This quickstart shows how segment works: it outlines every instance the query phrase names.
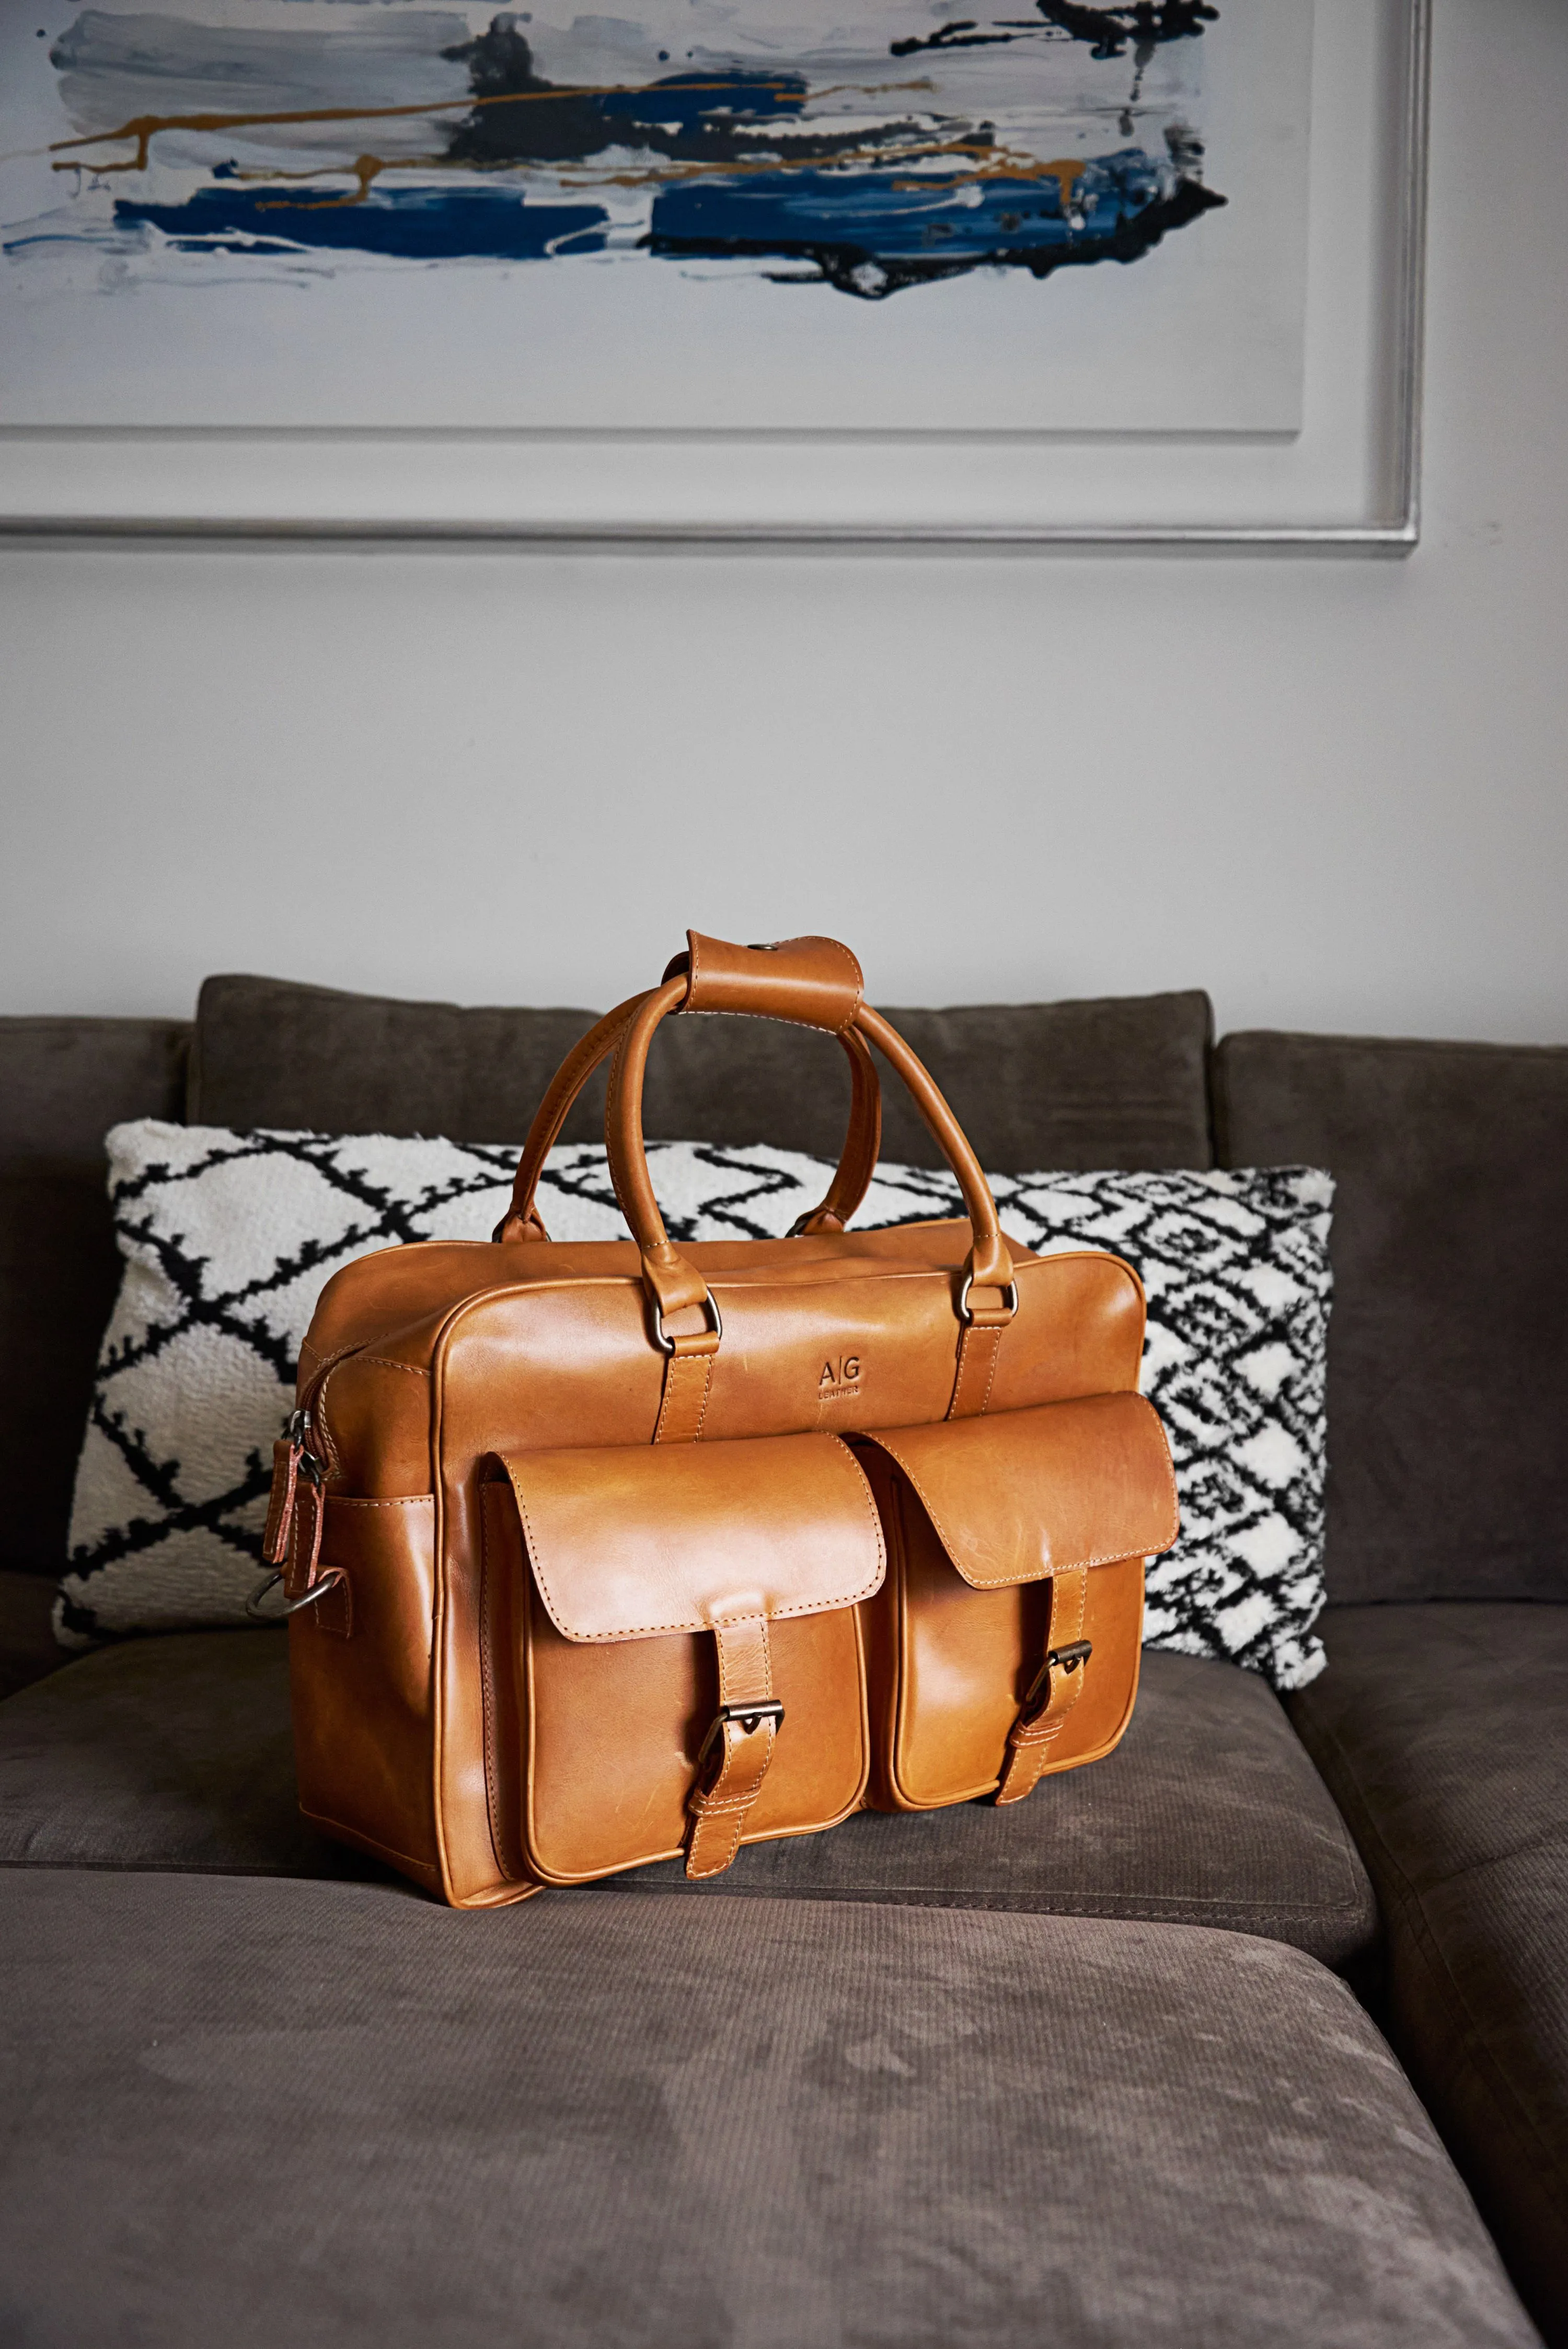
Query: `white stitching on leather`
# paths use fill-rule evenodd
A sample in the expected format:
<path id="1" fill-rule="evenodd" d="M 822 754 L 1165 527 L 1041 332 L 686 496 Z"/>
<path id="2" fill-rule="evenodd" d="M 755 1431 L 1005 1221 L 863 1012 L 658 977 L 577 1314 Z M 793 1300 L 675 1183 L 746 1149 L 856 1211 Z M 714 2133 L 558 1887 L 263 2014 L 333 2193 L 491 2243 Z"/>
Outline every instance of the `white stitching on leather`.
<path id="1" fill-rule="evenodd" d="M 370 1497 L 341 1495 L 330 1495 L 329 1506 L 332 1509 L 391 1507 L 399 1508 L 434 1506 L 434 1494 L 425 1494 L 401 1496 Z"/>
<path id="2" fill-rule="evenodd" d="M 783 1606 L 764 1612 L 764 1621 L 836 1611 L 874 1596 L 885 1575 L 886 1557 L 881 1523 L 868 1481 L 847 1444 L 838 1435 L 821 1432 L 822 1440 L 837 1447 L 852 1474 L 871 1520 L 878 1561 L 874 1576 L 862 1587 L 844 1596 Z M 697 1632 L 715 1628 L 707 1619 L 686 1619 L 591 1634 L 580 1638 L 562 1632 L 574 1644 L 615 1644 L 632 1638 L 677 1632 Z M 557 1603 L 551 1591 L 525 1500 L 514 1470 L 502 1457 L 517 1503 L 528 1547 L 530 1563 L 553 1622 Z"/>
<path id="3" fill-rule="evenodd" d="M 1171 1471 L 1171 1514 L 1170 1528 L 1160 1547 L 1148 1551 L 1118 1549 L 1080 1558 L 1056 1560 L 1037 1574 L 1004 1578 L 981 1579 L 971 1584 L 971 1588 L 1016 1588 L 1025 1583 L 1050 1578 L 1054 1574 L 1075 1571 L 1120 1560 L 1126 1557 L 1159 1555 L 1174 1544 L 1180 1531 L 1180 1508 Z M 877 1444 L 892 1458 L 916 1495 L 951 1558 L 954 1546 L 915 1475 L 901 1457 L 885 1433 L 870 1432 L 863 1439 Z M 1153 1416 L 1170 1460 L 1169 1443 L 1161 1422 L 1148 1399 L 1140 1395 L 1134 1398 Z"/>

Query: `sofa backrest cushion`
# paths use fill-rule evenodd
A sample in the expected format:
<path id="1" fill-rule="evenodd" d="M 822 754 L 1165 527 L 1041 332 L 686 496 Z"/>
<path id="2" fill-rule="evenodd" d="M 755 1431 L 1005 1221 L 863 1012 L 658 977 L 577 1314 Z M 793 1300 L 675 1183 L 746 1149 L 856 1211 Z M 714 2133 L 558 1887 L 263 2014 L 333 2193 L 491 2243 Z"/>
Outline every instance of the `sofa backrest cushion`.
<path id="1" fill-rule="evenodd" d="M 1328 1168 L 1337 1180 L 1331 1251 L 1336 1284 L 1329 1333 L 1327 1589 L 1338 1602 L 1434 1599 L 1568 1599 L 1568 1050 L 1253 1033 L 1227 1036 L 1214 1056 L 1217 1143 L 1224 1165 L 1305 1161 Z"/>
<path id="2" fill-rule="evenodd" d="M 0 1528 L 0 1568 L 57 1576 L 65 1557 L 72 1485 L 99 1342 L 115 1299 L 120 1269 L 108 1200 L 103 1137 L 109 1126 L 133 1116 L 179 1116 L 183 1095 L 189 1026 L 180 1022 L 81 1018 L 0 1018 L 0 1481 L 8 1498 Z"/>
<path id="3" fill-rule="evenodd" d="M 186 1112 L 191 1123 L 446 1136 L 463 1142 L 521 1142 L 550 1076 L 596 1015 L 582 1009 L 477 1009 L 368 997 L 254 977 L 210 978 L 201 994 Z M 985 1164 L 1002 1171 L 1211 1166 L 1206 1061 L 1212 1019 L 1207 996 L 1195 992 L 1055 1004 L 887 1011 L 933 1071 Z M 759 1141 L 835 1158 L 842 1140 L 850 1092 L 842 1056 L 828 1038 L 763 1019 L 696 1018 L 666 1019 L 655 1039 L 644 1105 L 649 1137 L 744 1144 Z M 892 1161 L 934 1166 L 940 1157 L 898 1081 L 884 1070 L 884 1154 Z M 585 1091 L 562 1134 L 566 1142 L 597 1140 L 603 1131 L 603 1076 Z"/>

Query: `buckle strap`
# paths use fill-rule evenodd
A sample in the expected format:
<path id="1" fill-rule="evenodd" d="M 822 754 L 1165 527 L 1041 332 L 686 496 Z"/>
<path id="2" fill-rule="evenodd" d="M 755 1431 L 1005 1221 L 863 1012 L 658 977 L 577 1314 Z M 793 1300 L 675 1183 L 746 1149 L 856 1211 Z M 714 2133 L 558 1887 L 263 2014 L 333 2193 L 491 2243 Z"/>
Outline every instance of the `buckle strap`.
<path id="1" fill-rule="evenodd" d="M 1043 1774 L 1051 1751 L 1084 1687 L 1092 1644 L 1081 1637 L 1087 1597 L 1088 1570 L 1080 1568 L 1053 1577 L 1049 1641 L 1046 1656 L 1008 1735 L 1006 1758 L 995 1800 L 999 1806 L 1019 1801 L 1031 1793 Z"/>
<path id="2" fill-rule="evenodd" d="M 988 1406 L 1003 1337 L 1012 1316 L 1002 1319 L 983 1320 L 968 1311 L 966 1305 L 961 1308 L 962 1329 L 958 1348 L 954 1388 L 945 1417 L 952 1420 L 984 1414 Z M 1016 1283 L 1009 1291 L 1016 1304 Z M 964 1285 L 965 1297 L 970 1287 L 967 1278 Z"/>
<path id="3" fill-rule="evenodd" d="M 682 1351 L 673 1346 L 666 1358 L 660 1409 L 653 1438 L 654 1443 L 694 1443 L 700 1434 L 707 1405 L 714 1359 L 712 1352 Z"/>
<path id="4" fill-rule="evenodd" d="M 687 1803 L 694 1820 L 686 1859 L 686 1877 L 696 1879 L 722 1874 L 732 1862 L 772 1758 L 775 1743 L 784 1719 L 784 1705 L 773 1695 L 767 1617 L 759 1613 L 714 1624 L 719 1667 L 719 1707 L 699 1753 L 696 1780 Z"/>

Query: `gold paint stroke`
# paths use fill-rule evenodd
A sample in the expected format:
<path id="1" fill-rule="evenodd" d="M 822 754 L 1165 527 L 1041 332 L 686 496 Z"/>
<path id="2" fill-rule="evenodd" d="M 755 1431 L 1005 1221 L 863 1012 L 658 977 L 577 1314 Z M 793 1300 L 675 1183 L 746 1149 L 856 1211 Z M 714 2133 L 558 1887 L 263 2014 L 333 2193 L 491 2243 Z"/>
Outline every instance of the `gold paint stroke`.
<path id="1" fill-rule="evenodd" d="M 651 169 L 611 172 L 587 166 L 557 166 L 552 175 L 563 191 L 656 186 L 716 175 L 727 179 L 820 168 L 842 171 L 875 160 L 895 172 L 920 160 L 953 160 L 965 182 L 995 179 L 1054 179 L 1067 190 L 1063 211 L 1082 169 L 1081 160 L 1039 163 L 1028 158 L 957 140 L 911 143 L 891 154 L 881 149 L 824 161 L 821 158 L 771 154 L 753 159 L 732 158 L 721 164 L 674 163 Z M 438 154 L 388 159 L 363 153 L 352 164 L 323 165 L 297 172 L 241 169 L 232 175 L 238 182 L 273 184 L 281 181 L 311 181 L 332 176 L 353 176 L 356 189 L 315 201 L 284 197 L 261 204 L 260 210 L 320 210 L 353 207 L 365 202 L 374 180 L 392 171 L 502 171 L 516 167 L 507 164 L 479 165 Z M 890 183 L 900 193 L 941 193 L 951 181 L 894 177 Z"/>
<path id="2" fill-rule="evenodd" d="M 147 115 L 130 119 L 114 129 L 51 142 L 48 151 L 53 154 L 93 145 L 137 140 L 135 161 L 80 166 L 72 162 L 56 163 L 55 170 L 88 168 L 101 175 L 113 171 L 148 169 L 150 140 L 162 131 L 175 129 L 207 131 L 268 126 L 419 117 L 443 111 L 470 112 L 492 106 L 562 100 L 611 95 L 646 95 L 652 85 L 606 85 L 572 88 L 375 108 L 337 108 L 267 112 L 204 112 L 182 115 Z M 681 82 L 678 92 L 733 88 L 734 76 L 708 82 Z M 792 84 L 781 80 L 758 86 L 784 93 Z"/>
<path id="3" fill-rule="evenodd" d="M 149 169 L 150 140 L 167 129 L 210 131 L 316 122 L 329 123 L 417 117 L 445 111 L 472 112 L 482 108 L 623 94 L 646 96 L 655 85 L 602 85 L 384 107 L 196 113 L 135 117 L 113 129 L 51 143 L 51 154 L 134 138 L 138 145 L 135 159 L 97 164 L 74 160 L 55 161 L 55 171 L 88 170 L 98 175 Z M 1082 158 L 1041 162 L 968 140 L 935 138 L 862 150 L 855 161 L 877 160 L 898 168 L 926 158 L 966 164 L 970 179 L 998 178 L 1056 179 L 1064 213 L 1085 165 Z M 720 166 L 695 162 L 660 169 L 609 173 L 585 166 L 557 168 L 556 175 L 564 186 L 639 186 L 705 176 L 717 169 L 726 176 L 841 167 L 851 156 L 836 159 L 777 153 L 750 160 L 731 158 Z M 389 170 L 457 168 L 449 156 L 387 158 L 366 152 L 346 164 L 322 164 L 299 171 L 260 170 L 236 172 L 241 181 L 313 181 L 341 174 L 354 178 L 356 190 L 312 202 L 284 198 L 264 209 L 332 210 L 364 203 L 376 179 Z M 733 76 L 716 80 L 679 82 L 680 92 L 733 89 Z M 815 95 L 873 94 L 863 86 L 851 83 Z M 756 86 L 781 94 L 793 91 L 793 81 L 783 78 Z M 921 192 L 933 183 L 915 180 L 894 182 L 902 192 Z M 929 81 L 899 86 L 903 88 L 930 88 Z M 823 135 L 831 136 L 831 117 L 822 122 Z M 466 169 L 488 168 L 468 160 Z"/>
<path id="4" fill-rule="evenodd" d="M 370 154 L 360 154 L 347 169 L 356 180 L 356 191 L 351 195 L 324 198 L 317 202 L 301 204 L 284 199 L 273 203 L 260 202 L 258 210 L 275 210 L 288 208 L 313 210 L 337 208 L 362 203 L 366 200 L 371 184 L 388 166 L 387 160 Z M 255 174 L 271 180 L 280 178 L 303 180 L 319 177 L 319 172 Z"/>
<path id="5" fill-rule="evenodd" d="M 1044 163 L 963 140 L 912 141 L 893 150 L 877 148 L 830 159 L 773 153 L 751 159 L 731 158 L 721 163 L 676 162 L 650 169 L 608 171 L 590 166 L 556 165 L 551 175 L 563 191 L 655 186 L 717 175 L 728 179 L 810 170 L 845 171 L 876 162 L 895 172 L 923 160 L 952 160 L 965 180 L 1054 178 L 1068 191 L 1082 171 L 1082 161 Z M 305 171 L 239 170 L 232 175 L 239 182 L 275 184 L 281 181 L 311 181 L 333 176 L 351 176 L 358 182 L 355 191 L 314 201 L 284 197 L 259 206 L 262 210 L 319 210 L 351 207 L 366 202 L 371 183 L 384 172 L 397 171 L 502 171 L 516 168 L 507 163 L 479 165 L 440 154 L 388 159 L 363 153 L 351 164 L 323 164 Z M 898 192 L 939 192 L 945 183 L 934 180 L 893 178 L 891 183 Z"/>
<path id="6" fill-rule="evenodd" d="M 1084 160 L 1045 162 L 959 142 L 950 147 L 931 151 L 975 159 L 964 176 L 968 182 L 990 180 L 1057 180 L 1063 214 L 1068 213 L 1072 187 L 1084 172 Z M 936 182 L 921 179 L 895 179 L 892 183 L 897 192 L 917 193 L 931 190 Z"/>

